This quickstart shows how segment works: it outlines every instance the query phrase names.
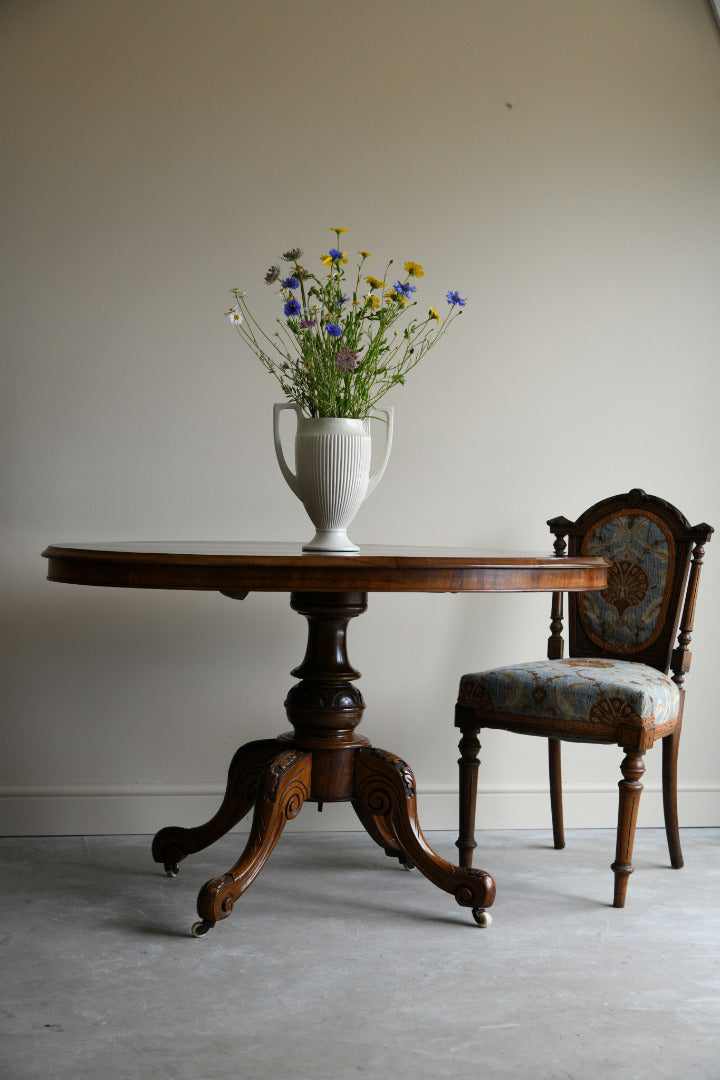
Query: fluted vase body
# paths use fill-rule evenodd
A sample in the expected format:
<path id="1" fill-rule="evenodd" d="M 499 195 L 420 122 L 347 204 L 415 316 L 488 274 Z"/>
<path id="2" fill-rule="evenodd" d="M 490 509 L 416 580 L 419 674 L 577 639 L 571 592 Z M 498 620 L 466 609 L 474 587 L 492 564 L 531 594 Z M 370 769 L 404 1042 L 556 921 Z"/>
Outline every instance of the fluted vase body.
<path id="1" fill-rule="evenodd" d="M 370 472 L 372 444 L 369 420 L 342 418 L 307 418 L 295 405 L 276 405 L 274 417 L 275 446 L 281 470 L 292 490 L 302 502 L 316 530 L 315 536 L 302 547 L 306 551 L 351 552 L 360 550 L 347 536 L 347 530 L 365 499 L 374 489 L 384 471 L 389 456 L 392 433 L 392 410 L 383 410 L 386 427 L 385 449 L 381 463 L 371 476 Z M 284 458 L 279 431 L 279 414 L 286 407 L 297 412 L 297 429 L 295 437 L 295 473 L 291 472 Z"/>

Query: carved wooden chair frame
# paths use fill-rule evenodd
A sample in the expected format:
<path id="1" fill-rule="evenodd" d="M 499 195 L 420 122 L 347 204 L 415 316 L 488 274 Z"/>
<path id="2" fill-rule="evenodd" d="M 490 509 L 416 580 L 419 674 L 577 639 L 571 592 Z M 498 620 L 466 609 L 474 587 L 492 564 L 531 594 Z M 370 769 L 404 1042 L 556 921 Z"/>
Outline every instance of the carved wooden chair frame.
<path id="1" fill-rule="evenodd" d="M 646 644 L 631 651 L 609 647 L 597 639 L 581 616 L 582 594 L 568 593 L 569 656 L 573 658 L 603 658 L 644 663 L 672 676 L 680 692 L 679 714 L 673 725 L 661 727 L 619 724 L 612 738 L 625 752 L 621 767 L 616 855 L 612 868 L 615 876 L 614 907 L 624 906 L 629 876 L 633 870 L 631 859 L 646 751 L 661 737 L 663 750 L 662 771 L 664 819 L 672 867 L 683 866 L 677 814 L 677 761 L 685 694 L 684 681 L 691 664 L 690 645 L 704 548 L 714 530 L 705 523 L 694 526 L 672 505 L 637 488 L 594 504 L 574 522 L 560 516 L 548 521 L 556 554 L 582 555 L 584 541 L 600 523 L 616 515 L 639 513 L 655 520 L 671 538 L 674 557 L 667 573 L 673 575 L 665 594 L 667 600 L 661 625 Z M 561 741 L 609 742 L 583 730 L 582 722 L 574 725 L 570 735 L 566 726 L 528 717 L 483 715 L 483 707 L 457 703 L 454 724 L 461 730 L 459 836 L 460 865 L 470 868 L 476 843 L 474 833 L 480 743 L 477 736 L 482 726 L 502 729 L 548 737 L 550 792 L 554 847 L 564 848 L 561 759 Z M 552 598 L 548 660 L 558 660 L 564 657 L 564 593 L 555 592 Z"/>

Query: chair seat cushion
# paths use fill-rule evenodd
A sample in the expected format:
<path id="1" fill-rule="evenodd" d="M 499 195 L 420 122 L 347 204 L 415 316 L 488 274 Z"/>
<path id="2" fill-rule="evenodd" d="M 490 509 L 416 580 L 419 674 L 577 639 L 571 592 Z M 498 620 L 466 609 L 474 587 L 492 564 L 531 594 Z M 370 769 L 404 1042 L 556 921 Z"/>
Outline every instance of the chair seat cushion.
<path id="1" fill-rule="evenodd" d="M 598 659 L 560 659 L 524 663 L 465 675 L 461 678 L 458 705 L 474 708 L 488 726 L 534 728 L 540 733 L 549 730 L 568 738 L 595 738 L 599 741 L 614 741 L 621 727 L 655 728 L 654 736 L 659 737 L 673 729 L 680 712 L 680 690 L 670 677 L 650 666 L 630 661 Z M 518 723 L 508 722 L 514 717 Z"/>

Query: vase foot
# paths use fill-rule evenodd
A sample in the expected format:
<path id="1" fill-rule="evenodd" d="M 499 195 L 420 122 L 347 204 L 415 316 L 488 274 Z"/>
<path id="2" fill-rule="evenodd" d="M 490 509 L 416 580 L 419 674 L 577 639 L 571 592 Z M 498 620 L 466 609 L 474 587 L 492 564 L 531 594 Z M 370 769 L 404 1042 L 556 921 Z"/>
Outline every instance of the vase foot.
<path id="1" fill-rule="evenodd" d="M 359 552 L 360 548 L 348 538 L 346 529 L 318 529 L 312 540 L 302 546 L 302 550 L 308 552 L 317 551 L 327 553 L 354 553 Z"/>

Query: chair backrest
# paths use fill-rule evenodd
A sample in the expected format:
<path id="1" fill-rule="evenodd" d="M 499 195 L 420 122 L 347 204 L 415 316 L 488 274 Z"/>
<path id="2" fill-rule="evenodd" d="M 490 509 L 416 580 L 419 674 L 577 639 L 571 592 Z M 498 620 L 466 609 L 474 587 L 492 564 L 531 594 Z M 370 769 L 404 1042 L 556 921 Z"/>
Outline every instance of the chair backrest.
<path id="1" fill-rule="evenodd" d="M 569 555 L 603 555 L 612 561 L 606 590 L 569 594 L 569 651 L 571 656 L 632 660 L 645 663 L 668 673 L 671 667 L 680 685 L 691 661 L 688 644 L 692 630 L 700 567 L 706 544 L 714 530 L 705 523 L 693 527 L 672 504 L 635 488 L 626 494 L 614 496 L 593 505 L 574 522 L 562 517 L 547 522 L 555 537 L 555 552 L 562 553 L 567 545 Z M 557 616 L 558 599 L 554 596 L 553 615 Z M 679 626 L 680 638 L 675 646 Z"/>

